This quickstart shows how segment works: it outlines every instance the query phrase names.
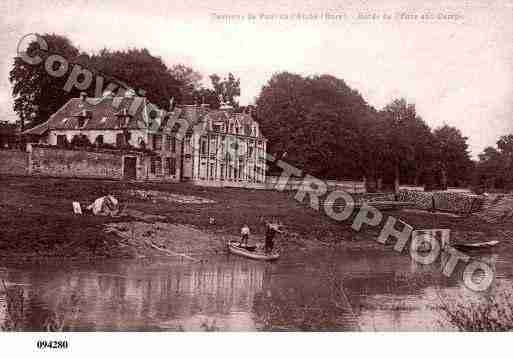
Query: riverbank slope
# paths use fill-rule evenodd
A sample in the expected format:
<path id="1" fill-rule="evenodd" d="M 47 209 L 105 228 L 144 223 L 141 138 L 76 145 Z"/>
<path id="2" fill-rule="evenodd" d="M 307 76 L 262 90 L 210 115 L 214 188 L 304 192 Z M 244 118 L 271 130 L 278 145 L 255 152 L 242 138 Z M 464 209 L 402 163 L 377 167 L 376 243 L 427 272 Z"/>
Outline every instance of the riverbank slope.
<path id="1" fill-rule="evenodd" d="M 340 223 L 294 199 L 294 193 L 257 190 L 221 188 L 205 188 L 186 184 L 130 183 L 117 181 L 12 177 L 1 177 L 0 182 L 0 257 L 16 259 L 39 260 L 49 258 L 71 258 L 79 260 L 95 258 L 131 258 L 158 255 L 171 255 L 175 253 L 188 256 L 223 252 L 226 240 L 237 237 L 243 224 L 247 224 L 251 229 L 253 240 L 262 240 L 265 220 L 279 220 L 287 232 L 278 239 L 281 246 L 293 250 L 307 250 L 314 247 L 331 246 L 350 246 L 354 247 L 379 246 L 374 240 L 379 232 L 379 228 L 366 228 L 356 233 L 351 227 L 351 219 Z M 464 218 L 416 211 L 387 211 L 385 215 L 392 215 L 417 228 L 449 228 L 457 236 L 464 237 L 470 235 L 486 238 L 497 237 L 499 230 L 513 232 L 513 224 L 492 225 L 473 217 Z M 74 215 L 71 201 L 81 202 L 83 209 L 97 198 L 109 194 L 118 198 L 123 209 L 118 217 L 94 216 L 90 214 Z"/>

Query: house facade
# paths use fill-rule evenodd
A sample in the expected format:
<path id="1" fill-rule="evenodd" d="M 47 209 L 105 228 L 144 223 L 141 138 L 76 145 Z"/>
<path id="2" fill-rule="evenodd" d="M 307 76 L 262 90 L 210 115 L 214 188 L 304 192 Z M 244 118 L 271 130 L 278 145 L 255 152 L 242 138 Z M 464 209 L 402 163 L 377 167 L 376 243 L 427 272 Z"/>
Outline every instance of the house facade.
<path id="1" fill-rule="evenodd" d="M 123 157 L 123 177 L 129 179 L 171 181 L 169 182 L 188 181 L 196 184 L 214 186 L 251 186 L 265 183 L 265 164 L 266 140 L 262 135 L 258 124 L 249 114 L 236 113 L 228 106 L 223 106 L 217 110 L 212 110 L 206 105 L 193 105 L 177 106 L 170 112 L 162 111 L 144 98 L 128 93 L 123 97 L 105 96 L 101 98 L 87 98 L 84 93 L 78 98 L 70 100 L 44 123 L 25 131 L 23 135 L 32 142 L 64 148 L 68 147 L 82 148 L 86 151 L 92 147 L 99 149 L 119 150 Z"/>

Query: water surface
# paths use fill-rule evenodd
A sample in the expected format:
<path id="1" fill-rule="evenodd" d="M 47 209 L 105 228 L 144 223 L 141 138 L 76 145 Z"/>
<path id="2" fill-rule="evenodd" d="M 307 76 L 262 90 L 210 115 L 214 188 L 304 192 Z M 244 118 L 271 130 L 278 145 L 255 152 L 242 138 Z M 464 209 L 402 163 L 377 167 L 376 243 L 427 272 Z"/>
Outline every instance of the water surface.
<path id="1" fill-rule="evenodd" d="M 119 261 L 106 261 L 84 264 L 52 264 L 25 266 L 5 265 L 0 268 L 0 276 L 8 287 L 18 291 L 20 300 L 8 299 L 4 290 L 0 288 L 0 322 L 5 329 L 30 330 L 113 331 L 199 331 L 210 330 L 235 331 L 276 330 L 454 330 L 445 320 L 439 309 L 441 301 L 470 300 L 478 296 L 463 285 L 460 271 L 449 279 L 442 274 L 440 261 L 428 266 L 415 264 L 408 255 L 396 253 L 384 247 L 364 250 L 332 249 L 285 254 L 279 261 L 272 263 L 254 261 L 231 255 L 219 255 L 201 263 L 170 259 Z M 480 258 L 489 262 L 496 269 L 497 278 L 489 293 L 503 287 L 510 287 L 513 275 L 512 254 L 505 249 L 497 253 L 487 253 Z"/>

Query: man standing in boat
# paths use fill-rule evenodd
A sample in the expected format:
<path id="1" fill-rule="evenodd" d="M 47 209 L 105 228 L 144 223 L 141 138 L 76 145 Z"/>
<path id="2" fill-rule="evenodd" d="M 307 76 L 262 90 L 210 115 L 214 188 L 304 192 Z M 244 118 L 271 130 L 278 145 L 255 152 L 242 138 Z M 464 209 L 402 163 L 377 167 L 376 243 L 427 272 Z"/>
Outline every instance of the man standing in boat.
<path id="1" fill-rule="evenodd" d="M 273 251 L 274 247 L 274 238 L 276 233 L 280 231 L 277 224 L 273 223 L 266 223 L 266 224 L 265 245 L 264 250 L 266 254 L 270 254 Z"/>

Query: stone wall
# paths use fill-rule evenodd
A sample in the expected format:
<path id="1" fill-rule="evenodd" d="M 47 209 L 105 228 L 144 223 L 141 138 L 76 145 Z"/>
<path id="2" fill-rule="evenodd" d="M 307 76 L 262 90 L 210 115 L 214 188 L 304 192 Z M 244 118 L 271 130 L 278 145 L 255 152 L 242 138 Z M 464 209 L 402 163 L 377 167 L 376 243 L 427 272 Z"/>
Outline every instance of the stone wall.
<path id="1" fill-rule="evenodd" d="M 123 166 L 122 155 L 113 153 L 93 152 L 84 151 L 37 147 L 33 147 L 30 158 L 30 173 L 34 175 L 62 177 L 97 178 L 119 179 L 123 178 Z"/>
<path id="2" fill-rule="evenodd" d="M 29 155 L 27 152 L 18 150 L 0 150 L 0 174 L 11 175 L 26 175 L 29 173 L 28 168 Z"/>

